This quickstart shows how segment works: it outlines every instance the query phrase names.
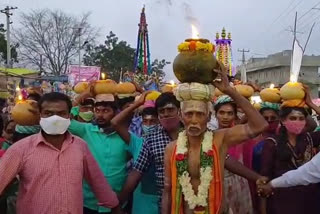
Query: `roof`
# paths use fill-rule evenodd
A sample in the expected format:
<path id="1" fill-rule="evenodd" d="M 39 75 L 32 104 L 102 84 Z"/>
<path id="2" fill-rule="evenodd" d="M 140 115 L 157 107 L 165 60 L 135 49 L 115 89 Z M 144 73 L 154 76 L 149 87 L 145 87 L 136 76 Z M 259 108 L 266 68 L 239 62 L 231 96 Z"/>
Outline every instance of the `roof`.
<path id="1" fill-rule="evenodd" d="M 8 69 L 0 67 L 0 73 L 3 72 L 7 71 L 9 74 L 16 75 L 26 75 L 37 74 L 38 72 L 39 71 L 29 70 L 31 69 L 19 68 L 10 68 Z"/>

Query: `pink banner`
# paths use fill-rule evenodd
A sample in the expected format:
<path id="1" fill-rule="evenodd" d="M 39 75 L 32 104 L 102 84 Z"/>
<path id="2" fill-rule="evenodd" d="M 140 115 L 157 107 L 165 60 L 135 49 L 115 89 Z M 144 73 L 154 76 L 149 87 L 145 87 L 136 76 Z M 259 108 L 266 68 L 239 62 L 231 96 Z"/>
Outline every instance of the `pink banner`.
<path id="1" fill-rule="evenodd" d="M 69 68 L 69 81 L 71 85 L 74 85 L 80 81 L 88 81 L 99 80 L 100 76 L 100 67 L 94 66 L 80 66 L 80 67 L 77 65 L 70 65 Z"/>

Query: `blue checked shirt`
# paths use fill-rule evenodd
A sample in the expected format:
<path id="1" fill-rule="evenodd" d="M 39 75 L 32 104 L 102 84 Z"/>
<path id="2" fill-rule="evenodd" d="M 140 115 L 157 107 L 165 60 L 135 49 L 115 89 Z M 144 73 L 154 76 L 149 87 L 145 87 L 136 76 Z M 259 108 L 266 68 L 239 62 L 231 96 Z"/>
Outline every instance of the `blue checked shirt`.
<path id="1" fill-rule="evenodd" d="M 141 150 L 139 156 L 137 160 L 134 164 L 134 169 L 141 173 L 146 172 L 150 166 L 150 164 L 154 164 L 155 168 L 156 179 L 156 183 L 160 194 L 161 194 L 164 187 L 164 155 L 166 146 L 171 142 L 171 138 L 160 124 L 157 129 L 152 132 L 146 137 Z"/>
<path id="2" fill-rule="evenodd" d="M 143 136 L 142 135 L 143 130 L 142 129 L 142 117 L 138 115 L 132 118 L 131 123 L 129 127 L 129 128 L 130 133 L 132 133 L 139 137 Z"/>

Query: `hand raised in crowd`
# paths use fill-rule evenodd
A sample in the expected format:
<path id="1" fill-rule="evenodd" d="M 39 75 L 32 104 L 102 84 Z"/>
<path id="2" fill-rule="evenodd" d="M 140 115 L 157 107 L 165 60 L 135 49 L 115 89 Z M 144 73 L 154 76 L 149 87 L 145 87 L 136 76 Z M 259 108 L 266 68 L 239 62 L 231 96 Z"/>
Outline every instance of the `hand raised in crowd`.
<path id="1" fill-rule="evenodd" d="M 39 108 L 37 102 L 35 101 L 31 101 L 29 102 L 32 107 L 33 108 L 28 108 L 28 111 L 35 115 L 39 115 L 40 111 L 39 113 Z"/>
<path id="2" fill-rule="evenodd" d="M 145 102 L 146 96 L 151 92 L 149 91 L 145 91 L 147 92 L 143 92 L 140 96 L 139 99 L 133 104 L 140 106 L 144 104 Z"/>
<path id="3" fill-rule="evenodd" d="M 304 84 L 303 86 L 305 91 L 305 101 L 308 106 L 312 105 L 313 104 L 312 100 L 311 91 L 309 87 L 310 86 L 308 86 Z"/>
<path id="4" fill-rule="evenodd" d="M 250 86 L 254 89 L 255 92 L 260 92 L 261 91 L 261 87 L 257 84 L 252 82 L 248 82 L 244 84 Z"/>
<path id="5" fill-rule="evenodd" d="M 95 96 L 94 91 L 94 86 L 96 82 L 97 81 L 90 81 L 87 88 L 84 92 L 86 94 L 91 97 L 94 97 Z"/>
<path id="6" fill-rule="evenodd" d="M 143 93 L 144 91 L 142 87 L 137 83 L 135 81 L 131 81 L 132 85 L 133 83 L 135 87 L 137 92 Z"/>
<path id="7" fill-rule="evenodd" d="M 219 77 L 220 75 L 220 80 L 217 79 L 213 81 L 213 85 L 217 88 L 222 92 L 225 93 L 229 90 L 233 90 L 231 86 L 230 85 L 228 78 L 226 69 L 224 65 L 220 62 L 218 60 L 219 68 L 220 69 L 214 69 L 214 72 L 218 73 Z"/>
<path id="8" fill-rule="evenodd" d="M 73 106 L 77 106 L 80 103 L 85 99 L 90 98 L 95 96 L 94 91 L 94 86 L 96 81 L 92 81 L 90 82 L 89 82 L 88 86 L 84 92 L 83 92 L 78 96 L 77 96 L 73 102 Z"/>

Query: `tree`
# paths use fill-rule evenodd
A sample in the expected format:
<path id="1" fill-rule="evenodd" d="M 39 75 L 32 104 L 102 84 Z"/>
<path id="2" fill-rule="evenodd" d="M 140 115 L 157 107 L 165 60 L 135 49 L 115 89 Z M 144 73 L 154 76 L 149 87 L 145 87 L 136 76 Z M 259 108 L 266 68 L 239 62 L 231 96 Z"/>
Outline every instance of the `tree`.
<path id="1" fill-rule="evenodd" d="M 34 10 L 28 13 L 22 13 L 20 23 L 22 27 L 14 31 L 14 36 L 21 48 L 19 48 L 21 59 L 28 63 L 37 67 L 41 70 L 43 69 L 45 74 L 51 74 L 58 76 L 66 73 L 69 64 L 72 58 L 78 53 L 79 49 L 83 48 L 84 41 L 89 42 L 93 41 L 97 34 L 97 30 L 92 27 L 91 26 L 88 21 L 90 14 L 88 13 L 84 14 L 79 17 L 77 17 L 70 15 L 58 10 L 53 11 L 48 9 L 43 9 L 39 10 Z"/>
<path id="2" fill-rule="evenodd" d="M 156 73 L 157 75 L 160 79 L 161 81 L 165 76 L 165 74 L 163 70 L 166 65 L 170 64 L 170 62 L 168 62 L 164 59 L 160 60 L 156 59 L 152 62 L 151 66 L 153 67 L 151 69 L 152 73 Z"/>
<path id="3" fill-rule="evenodd" d="M 6 31 L 3 24 L 0 24 L 0 52 L 1 58 L 6 64 L 7 62 L 7 41 L 5 35 Z M 17 53 L 16 48 L 17 47 L 13 46 L 11 48 L 11 57 L 13 62 L 18 62 L 17 57 Z"/>
<path id="4" fill-rule="evenodd" d="M 91 65 L 100 66 L 104 72 L 108 74 L 109 78 L 116 80 L 119 80 L 120 74 L 121 69 L 126 70 L 133 70 L 133 63 L 134 59 L 135 49 L 130 47 L 131 46 L 124 41 L 119 41 L 118 37 L 111 31 L 106 37 L 106 39 L 103 45 L 102 44 L 95 47 L 88 45 L 86 49 L 86 53 L 84 56 L 84 61 L 85 65 Z"/>
<path id="5" fill-rule="evenodd" d="M 84 56 L 84 61 L 85 65 L 96 66 L 100 66 L 102 70 L 108 74 L 108 78 L 118 81 L 120 78 L 121 68 L 123 72 L 128 71 L 134 71 L 134 65 L 135 49 L 131 47 L 126 41 L 119 41 L 119 38 L 111 31 L 106 37 L 104 44 L 101 44 L 95 47 L 89 44 L 86 48 L 86 52 Z M 152 72 L 156 72 L 162 79 L 165 75 L 163 68 L 170 63 L 165 60 L 161 60 L 155 59 L 152 63 Z"/>

